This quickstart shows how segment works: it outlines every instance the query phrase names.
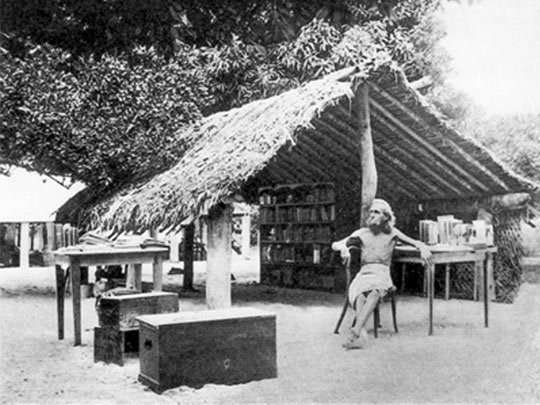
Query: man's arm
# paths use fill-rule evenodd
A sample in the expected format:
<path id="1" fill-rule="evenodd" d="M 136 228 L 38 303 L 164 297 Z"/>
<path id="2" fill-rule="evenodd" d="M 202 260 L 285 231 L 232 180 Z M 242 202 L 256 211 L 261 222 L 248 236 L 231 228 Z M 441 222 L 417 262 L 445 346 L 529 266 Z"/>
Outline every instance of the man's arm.
<path id="1" fill-rule="evenodd" d="M 350 257 L 351 257 L 349 249 L 347 246 L 347 241 L 352 237 L 358 237 L 359 235 L 359 231 L 361 230 L 357 230 L 350 235 L 343 239 L 335 242 L 331 245 L 332 249 L 336 251 L 340 251 L 341 258 L 343 259 L 343 263 L 346 264 L 349 260 L 350 262 Z"/>
<path id="2" fill-rule="evenodd" d="M 399 240 L 405 243 L 416 247 L 420 252 L 421 258 L 424 260 L 425 264 L 432 264 L 432 254 L 428 246 L 424 243 L 418 240 L 416 240 L 406 235 L 398 229 L 394 228 L 395 233 Z"/>

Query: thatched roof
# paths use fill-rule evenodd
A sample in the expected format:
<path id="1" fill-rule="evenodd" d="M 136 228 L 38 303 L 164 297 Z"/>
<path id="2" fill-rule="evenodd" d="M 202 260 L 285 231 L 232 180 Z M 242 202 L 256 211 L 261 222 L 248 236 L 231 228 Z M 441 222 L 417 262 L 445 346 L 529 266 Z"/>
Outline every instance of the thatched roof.
<path id="1" fill-rule="evenodd" d="M 460 199 L 532 190 L 535 185 L 511 172 L 500 163 L 482 146 L 456 132 L 442 118 L 409 84 L 400 70 L 390 65 L 385 65 L 366 76 L 349 69 L 276 96 L 212 115 L 185 130 L 191 145 L 177 164 L 169 170 L 156 176 L 146 183 L 132 186 L 89 206 L 84 204 L 85 222 L 95 226 L 120 229 L 143 229 L 156 226 L 165 227 L 176 225 L 188 217 L 239 194 L 252 199 L 255 186 L 267 184 L 327 181 L 358 187 L 361 172 L 358 149 L 358 121 L 352 107 L 356 99 L 358 82 L 369 82 L 371 121 L 379 179 L 379 195 L 392 201 L 401 200 L 424 201 L 438 199 Z M 60 209 L 60 215 L 78 207 L 75 200 Z"/>

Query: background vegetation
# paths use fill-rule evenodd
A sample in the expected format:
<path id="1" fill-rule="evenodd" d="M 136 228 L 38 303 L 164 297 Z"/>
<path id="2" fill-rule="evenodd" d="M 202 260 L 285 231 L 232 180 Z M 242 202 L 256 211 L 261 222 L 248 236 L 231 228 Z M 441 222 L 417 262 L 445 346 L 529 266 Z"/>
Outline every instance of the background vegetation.
<path id="1" fill-rule="evenodd" d="M 436 17 L 443 0 L 316 0 L 312 1 L 262 0 L 183 1 L 171 0 L 0 0 L 0 72 L 0 167 L 8 173 L 10 165 L 18 165 L 50 175 L 65 176 L 100 190 L 121 186 L 123 182 L 145 178 L 172 165 L 183 152 L 186 140 L 179 138 L 178 130 L 203 116 L 276 94 L 344 67 L 354 65 L 369 66 L 382 60 L 394 60 L 403 68 L 411 82 L 429 75 L 433 84 L 425 93 L 454 123 L 492 149 L 518 172 L 538 179 L 537 130 L 538 117 L 509 117 L 493 120 L 481 115 L 464 96 L 447 87 L 444 81 L 449 59 L 437 44 L 445 34 Z"/>
<path id="2" fill-rule="evenodd" d="M 412 80 L 429 73 L 438 76 L 440 71 L 433 58 L 438 31 L 432 17 L 440 1 L 413 0 L 308 2 L 278 1 L 195 1 L 47 0 L 2 0 L 1 24 L 2 28 L 0 71 L 0 161 L 6 168 L 14 164 L 52 175 L 66 176 L 100 189 L 119 186 L 125 179 L 143 178 L 170 166 L 183 151 L 184 140 L 178 138 L 178 129 L 205 115 L 278 93 L 346 66 L 357 64 L 364 65 L 391 58 L 399 62 Z"/>

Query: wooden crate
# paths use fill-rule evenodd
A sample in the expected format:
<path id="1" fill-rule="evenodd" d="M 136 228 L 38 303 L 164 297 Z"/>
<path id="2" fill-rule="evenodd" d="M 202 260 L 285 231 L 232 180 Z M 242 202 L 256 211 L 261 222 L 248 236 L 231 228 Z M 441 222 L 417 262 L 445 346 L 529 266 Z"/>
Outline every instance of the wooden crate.
<path id="1" fill-rule="evenodd" d="M 95 327 L 94 332 L 94 362 L 102 361 L 106 363 L 112 363 L 123 366 L 124 362 L 125 353 L 134 353 L 138 352 L 139 346 L 139 330 L 135 328 L 136 329 L 121 330 L 114 327 Z"/>
<path id="2" fill-rule="evenodd" d="M 97 309 L 99 322 L 99 325 L 103 327 L 115 327 L 125 330 L 138 327 L 138 323 L 135 318 L 141 315 L 170 313 L 179 311 L 179 302 L 177 293 L 159 292 L 152 292 L 148 293 L 141 293 L 118 296 L 105 297 L 101 298 Z"/>
<path id="3" fill-rule="evenodd" d="M 139 317 L 140 327 L 139 351 L 140 369 L 139 380 L 156 392 L 160 393 L 165 390 L 183 385 L 198 387 L 208 383 L 232 384 L 277 377 L 276 348 L 276 318 L 274 314 L 252 308 L 232 308 L 230 309 L 143 316 Z"/>

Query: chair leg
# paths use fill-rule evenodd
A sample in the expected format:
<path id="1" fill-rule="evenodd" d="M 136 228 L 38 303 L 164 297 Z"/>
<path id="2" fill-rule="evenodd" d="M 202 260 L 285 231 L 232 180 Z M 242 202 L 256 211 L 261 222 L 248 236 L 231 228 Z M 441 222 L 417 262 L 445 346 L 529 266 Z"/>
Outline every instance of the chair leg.
<path id="1" fill-rule="evenodd" d="M 378 327 L 380 318 L 379 317 L 379 305 L 378 303 L 374 310 L 373 314 L 374 326 L 374 337 L 377 338 L 378 336 Z"/>
<path id="2" fill-rule="evenodd" d="M 396 316 L 396 300 L 395 296 L 392 296 L 391 301 L 391 307 L 393 323 L 395 332 L 398 333 L 397 319 Z"/>
<path id="3" fill-rule="evenodd" d="M 335 328 L 334 330 L 334 334 L 339 334 L 339 330 L 344 317 L 347 311 L 348 307 L 348 300 L 345 300 L 345 302 L 339 318 Z"/>

